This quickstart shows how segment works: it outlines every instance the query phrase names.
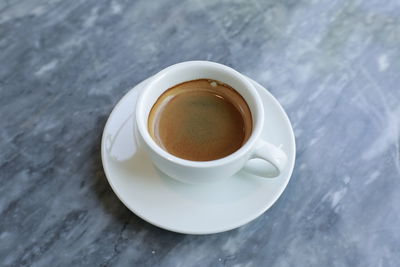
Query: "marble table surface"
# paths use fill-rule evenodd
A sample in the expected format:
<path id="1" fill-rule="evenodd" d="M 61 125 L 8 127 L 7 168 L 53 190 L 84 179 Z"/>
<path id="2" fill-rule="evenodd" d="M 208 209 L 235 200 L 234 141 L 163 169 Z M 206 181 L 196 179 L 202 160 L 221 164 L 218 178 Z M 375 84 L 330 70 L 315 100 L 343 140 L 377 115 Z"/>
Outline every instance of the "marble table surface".
<path id="1" fill-rule="evenodd" d="M 50 0 L 3 0 L 0 6 L 0 266 L 299 266 L 400 266 L 400 1 L 322 0 L 244 1 L 194 0 L 176 1 L 82 0 L 72 1 Z M 293 124 L 297 143 L 296 165 L 289 185 L 275 205 L 256 220 L 238 229 L 215 235 L 197 236 L 178 234 L 157 228 L 138 218 L 120 202 L 107 183 L 100 159 L 100 139 L 105 122 L 114 105 L 130 88 L 159 70 L 174 63 L 194 59 L 210 60 L 228 65 L 256 80 L 270 90 L 284 106 Z"/>

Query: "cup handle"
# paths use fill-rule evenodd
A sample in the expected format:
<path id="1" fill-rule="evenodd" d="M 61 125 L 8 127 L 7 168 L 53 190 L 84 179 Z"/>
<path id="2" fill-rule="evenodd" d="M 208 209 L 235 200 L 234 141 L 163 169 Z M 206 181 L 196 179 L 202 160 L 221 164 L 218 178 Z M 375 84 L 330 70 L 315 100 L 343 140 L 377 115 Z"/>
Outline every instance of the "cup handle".
<path id="1" fill-rule="evenodd" d="M 260 159 L 268 162 L 274 167 L 275 171 L 272 173 L 265 173 L 262 175 L 257 176 L 262 176 L 268 178 L 278 177 L 282 172 L 286 164 L 287 160 L 287 156 L 281 148 L 263 140 L 259 140 L 257 145 L 250 158 L 250 159 Z M 253 168 L 251 165 L 246 167 L 246 171 L 253 172 L 254 167 Z"/>

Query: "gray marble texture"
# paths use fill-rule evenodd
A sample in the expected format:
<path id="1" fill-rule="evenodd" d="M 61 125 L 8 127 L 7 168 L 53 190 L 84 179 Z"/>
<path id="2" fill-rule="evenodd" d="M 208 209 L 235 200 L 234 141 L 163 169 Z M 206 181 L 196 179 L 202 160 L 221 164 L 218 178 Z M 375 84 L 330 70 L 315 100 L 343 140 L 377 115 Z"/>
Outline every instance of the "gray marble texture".
<path id="1" fill-rule="evenodd" d="M 180 1 L 77 0 L 73 1 L 49 0 L 1 0 L 0 8 L 0 266 L 301 266 L 400 266 L 400 159 L 399 155 L 400 121 L 400 1 L 321 0 L 245 1 L 192 0 Z M 135 216 L 117 198 L 106 181 L 100 158 L 100 139 L 105 122 L 114 105 L 130 88 L 159 70 L 174 63 L 193 59 L 211 60 L 229 65 L 256 80 L 269 89 L 284 106 L 293 124 L 297 143 L 297 160 L 292 179 L 283 195 L 271 209 L 254 221 L 238 229 L 215 235 L 195 236 L 172 233 L 153 226 Z"/>

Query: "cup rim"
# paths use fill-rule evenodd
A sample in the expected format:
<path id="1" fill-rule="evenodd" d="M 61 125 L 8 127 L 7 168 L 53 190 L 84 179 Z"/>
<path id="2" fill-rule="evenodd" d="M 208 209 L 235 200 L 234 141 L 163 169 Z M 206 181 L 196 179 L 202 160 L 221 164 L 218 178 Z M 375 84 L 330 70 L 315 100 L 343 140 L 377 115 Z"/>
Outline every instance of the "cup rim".
<path id="1" fill-rule="evenodd" d="M 144 87 L 138 98 L 136 108 L 136 125 L 139 133 L 142 137 L 144 141 L 150 149 L 161 157 L 176 164 L 188 167 L 201 168 L 216 167 L 230 163 L 246 155 L 253 147 L 257 141 L 263 129 L 264 117 L 264 111 L 260 96 L 251 82 L 240 73 L 232 68 L 219 63 L 208 61 L 185 61 L 167 67 L 154 75 L 148 83 Z M 180 158 L 161 148 L 154 140 L 149 133 L 147 127 L 147 122 L 148 118 L 144 118 L 144 101 L 150 89 L 156 82 L 175 69 L 189 67 L 191 66 L 203 66 L 217 68 L 239 79 L 254 100 L 254 108 L 257 113 L 256 121 L 253 120 L 253 127 L 251 135 L 244 145 L 234 152 L 225 157 L 209 161 L 194 161 Z M 252 108 L 249 106 L 252 112 L 253 112 Z"/>

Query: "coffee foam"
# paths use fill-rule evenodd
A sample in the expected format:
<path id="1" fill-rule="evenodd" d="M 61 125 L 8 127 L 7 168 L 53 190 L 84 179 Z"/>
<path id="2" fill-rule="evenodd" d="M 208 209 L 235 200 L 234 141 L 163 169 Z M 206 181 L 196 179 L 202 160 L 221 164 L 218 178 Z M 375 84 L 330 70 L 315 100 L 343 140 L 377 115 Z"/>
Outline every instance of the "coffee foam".
<path id="1" fill-rule="evenodd" d="M 162 94 L 151 109 L 148 121 L 148 130 L 153 139 L 165 150 L 176 156 L 190 160 L 203 161 L 212 160 L 226 156 L 232 153 L 238 149 L 249 139 L 252 129 L 252 118 L 250 110 L 243 97 L 230 86 L 215 80 L 200 79 L 179 84 L 169 89 Z M 190 104 L 184 102 L 185 98 L 190 99 Z M 199 108 L 194 105 L 203 105 L 204 109 Z"/>

